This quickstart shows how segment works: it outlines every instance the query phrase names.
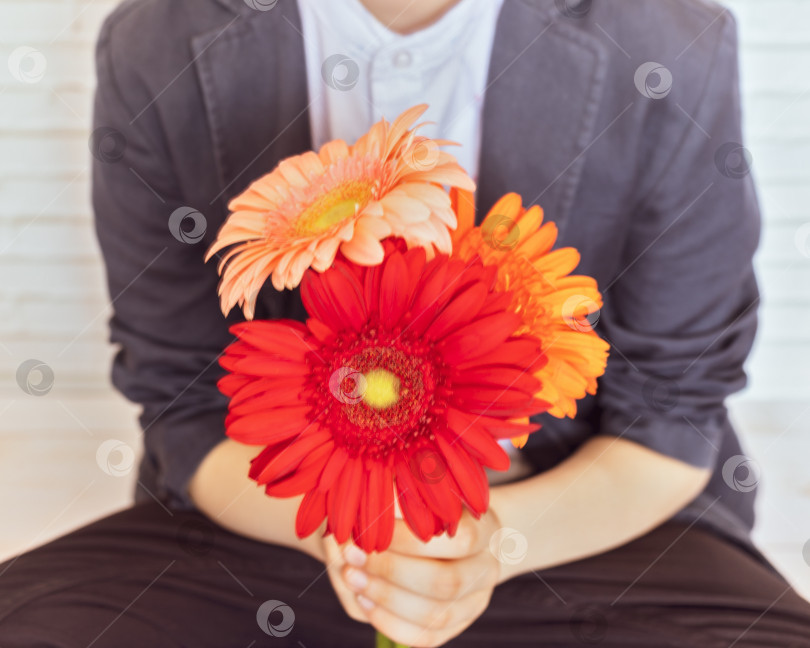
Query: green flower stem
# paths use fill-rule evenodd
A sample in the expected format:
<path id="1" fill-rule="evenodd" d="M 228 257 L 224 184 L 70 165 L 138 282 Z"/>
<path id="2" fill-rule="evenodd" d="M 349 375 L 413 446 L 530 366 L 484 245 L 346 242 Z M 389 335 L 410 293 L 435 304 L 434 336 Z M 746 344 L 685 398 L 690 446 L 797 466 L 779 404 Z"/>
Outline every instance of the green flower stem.
<path id="1" fill-rule="evenodd" d="M 387 637 L 383 634 L 378 631 L 376 634 L 376 648 L 409 648 L 405 645 L 400 643 L 395 642 Z"/>

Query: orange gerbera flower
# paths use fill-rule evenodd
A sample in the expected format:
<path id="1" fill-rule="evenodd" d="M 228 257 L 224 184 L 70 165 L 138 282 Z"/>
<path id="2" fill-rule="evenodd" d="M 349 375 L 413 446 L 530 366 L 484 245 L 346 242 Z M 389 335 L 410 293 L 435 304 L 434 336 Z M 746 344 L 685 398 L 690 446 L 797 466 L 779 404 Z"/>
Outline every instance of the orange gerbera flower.
<path id="1" fill-rule="evenodd" d="M 408 109 L 391 124 L 381 119 L 351 147 L 339 139 L 325 144 L 318 153 L 309 152 L 283 160 L 276 169 L 252 183 L 247 190 L 228 203 L 231 214 L 207 252 L 206 261 L 223 248 L 237 243 L 219 260 L 221 306 L 225 315 L 238 303 L 249 320 L 253 318 L 257 293 L 269 276 L 275 289 L 296 288 L 308 266 L 321 273 L 331 266 L 339 249 L 350 261 L 366 266 L 381 264 L 384 254 L 380 241 L 390 235 L 404 238 L 409 247 L 423 247 L 431 259 L 435 249 L 446 254 L 452 250 L 449 230 L 457 225 L 449 197 L 440 184 L 472 191 L 475 184 L 452 156 L 437 147 L 453 143 L 419 136 L 410 127 L 428 107 L 424 104 Z"/>
<path id="2" fill-rule="evenodd" d="M 537 205 L 524 210 L 521 197 L 513 192 L 503 196 L 492 208 L 479 227 L 475 226 L 475 210 L 472 194 L 464 191 L 450 191 L 459 226 L 453 234 L 454 255 L 467 260 L 477 255 L 487 264 L 496 265 L 498 289 L 513 291 L 511 310 L 521 316 L 523 327 L 517 331 L 543 339 L 548 362 L 534 374 L 543 384 L 536 397 L 552 404 L 549 413 L 559 418 L 576 416 L 576 399 L 596 392 L 597 378 L 603 374 L 606 366 L 609 345 L 594 332 L 588 317 L 601 309 L 602 300 L 595 280 L 590 277 L 570 274 L 579 263 L 580 255 L 574 247 L 551 250 L 557 238 L 557 227 L 553 222 L 543 223 L 543 210 Z M 525 437 L 514 443 L 520 447 Z"/>

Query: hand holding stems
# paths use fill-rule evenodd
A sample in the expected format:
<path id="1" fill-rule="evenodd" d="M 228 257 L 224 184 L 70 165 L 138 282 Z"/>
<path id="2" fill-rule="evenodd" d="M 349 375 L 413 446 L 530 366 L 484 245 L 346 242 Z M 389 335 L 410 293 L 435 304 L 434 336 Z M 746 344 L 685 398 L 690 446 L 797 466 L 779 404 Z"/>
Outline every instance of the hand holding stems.
<path id="1" fill-rule="evenodd" d="M 496 585 L 520 574 L 543 569 L 604 552 L 621 545 L 655 528 L 697 496 L 706 486 L 712 470 L 686 464 L 631 441 L 606 435 L 591 438 L 562 463 L 547 471 L 521 481 L 493 487 L 490 492 L 490 510 L 477 521 L 465 511 L 455 537 L 440 536 L 423 545 L 399 519 L 390 550 L 362 558 L 357 548 L 339 547 L 331 536 L 324 538 L 320 549 L 341 602 L 353 618 L 371 623 L 388 637 L 411 646 L 438 646 L 461 633 L 485 611 Z M 526 555 L 519 561 L 499 562 L 488 546 L 494 533 L 503 527 L 522 535 L 527 541 Z M 353 580 L 356 571 L 365 575 L 366 582 Z M 351 562 L 364 563 L 353 568 Z"/>
<path id="2" fill-rule="evenodd" d="M 370 580 L 367 587 L 352 589 L 347 581 L 349 563 L 332 536 L 321 537 L 321 530 L 301 540 L 295 536 L 294 521 L 301 498 L 270 498 L 248 478 L 244 467 L 258 450 L 227 439 L 214 448 L 201 463 L 188 489 L 198 508 L 217 523 L 241 535 L 298 549 L 329 566 L 329 575 L 338 596 L 351 617 L 372 624 L 393 639 L 408 642 L 414 629 L 423 634 L 410 645 L 437 646 L 462 632 L 485 610 L 496 584 L 530 570 L 539 570 L 606 551 L 640 536 L 671 517 L 704 489 L 712 470 L 692 466 L 622 438 L 598 435 L 581 446 L 567 459 L 550 470 L 521 481 L 493 487 L 490 492 L 490 510 L 477 521 L 465 513 L 454 538 L 440 536 L 423 545 L 399 519 L 389 552 L 370 555 L 362 568 Z M 488 547 L 493 533 L 504 527 L 515 530 L 527 539 L 527 555 L 518 562 L 499 563 Z M 375 604 L 368 611 L 359 605 L 358 593 Z"/>
<path id="3" fill-rule="evenodd" d="M 331 535 L 323 538 L 326 563 L 332 584 L 347 613 L 356 620 L 370 623 L 380 632 L 400 644 L 429 648 L 442 645 L 468 628 L 487 608 L 495 586 L 502 580 L 502 566 L 489 547 L 491 537 L 502 526 L 495 512 L 491 509 L 478 520 L 465 511 L 452 538 L 445 534 L 424 543 L 414 536 L 402 520 L 396 520 L 392 544 L 386 552 L 365 554 L 351 542 L 339 546 Z"/>
<path id="4" fill-rule="evenodd" d="M 302 497 L 286 498 L 267 497 L 248 477 L 244 468 L 260 449 L 225 439 L 208 454 L 191 480 L 189 491 L 199 509 L 220 525 L 244 536 L 297 549 L 327 565 L 331 582 L 347 614 L 358 621 L 370 623 L 388 637 L 411 646 L 438 646 L 462 632 L 486 609 L 494 587 L 501 578 L 501 566 L 487 547 L 491 536 L 501 525 L 492 507 L 479 521 L 465 512 L 453 538 L 441 536 L 426 544 L 417 539 L 402 520 L 397 520 L 392 545 L 388 551 L 355 560 L 360 551 L 350 552 L 349 543 L 339 546 L 332 535 L 322 537 L 323 527 L 303 540 L 295 536 L 295 518 Z M 366 575 L 368 583 L 365 587 L 349 585 L 349 555 L 353 562 L 364 562 L 356 570 Z M 371 609 L 362 608 L 360 601 L 372 601 Z"/>

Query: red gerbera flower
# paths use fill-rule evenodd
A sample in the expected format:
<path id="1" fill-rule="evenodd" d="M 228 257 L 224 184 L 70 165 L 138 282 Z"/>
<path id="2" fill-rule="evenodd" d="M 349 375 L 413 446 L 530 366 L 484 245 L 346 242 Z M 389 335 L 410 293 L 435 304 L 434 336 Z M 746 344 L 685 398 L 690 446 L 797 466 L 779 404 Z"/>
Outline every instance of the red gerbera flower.
<path id="1" fill-rule="evenodd" d="M 327 528 L 341 544 L 351 536 L 362 549 L 382 551 L 390 545 L 393 531 L 395 494 L 406 523 L 423 542 L 445 531 L 454 535 L 464 504 L 476 518 L 488 509 L 488 482 L 483 466 L 505 471 L 510 461 L 496 439 L 518 437 L 540 427 L 516 420 L 547 409 L 548 404 L 535 398 L 541 384 L 533 374 L 545 361 L 538 338 L 514 334 L 521 325 L 520 317 L 508 310 L 511 294 L 496 291 L 496 267 L 440 255 L 427 262 L 424 249 L 406 250 L 403 241 L 387 241 L 385 259 L 380 266 L 361 267 L 339 258 L 333 267 L 320 274 L 308 270 L 301 285 L 302 300 L 310 316 L 306 324 L 289 320 L 243 322 L 229 328 L 240 339 L 229 346 L 220 362 L 230 373 L 219 381 L 221 391 L 232 398 L 226 424 L 229 437 L 247 444 L 268 446 L 251 462 L 250 477 L 266 487 L 266 494 L 280 498 L 304 494 L 295 525 L 299 538 L 313 533 L 327 518 Z"/>

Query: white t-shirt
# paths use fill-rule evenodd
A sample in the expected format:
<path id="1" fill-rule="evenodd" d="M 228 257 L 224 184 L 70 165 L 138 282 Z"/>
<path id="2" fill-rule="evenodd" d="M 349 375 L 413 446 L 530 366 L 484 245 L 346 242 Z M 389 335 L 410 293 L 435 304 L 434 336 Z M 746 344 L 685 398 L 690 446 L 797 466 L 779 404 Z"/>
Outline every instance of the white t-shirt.
<path id="1" fill-rule="evenodd" d="M 419 31 L 404 36 L 391 31 L 366 9 L 360 0 L 298 0 L 301 15 L 308 82 L 310 126 L 315 150 L 329 140 L 340 138 L 352 143 L 382 117 L 390 121 L 415 104 L 426 103 L 430 106 L 421 119 L 436 122 L 418 131 L 426 136 L 456 141 L 463 146 L 448 149 L 475 180 L 478 170 L 483 100 L 486 88 L 491 50 L 498 16 L 503 0 L 460 0 L 436 22 Z"/>

